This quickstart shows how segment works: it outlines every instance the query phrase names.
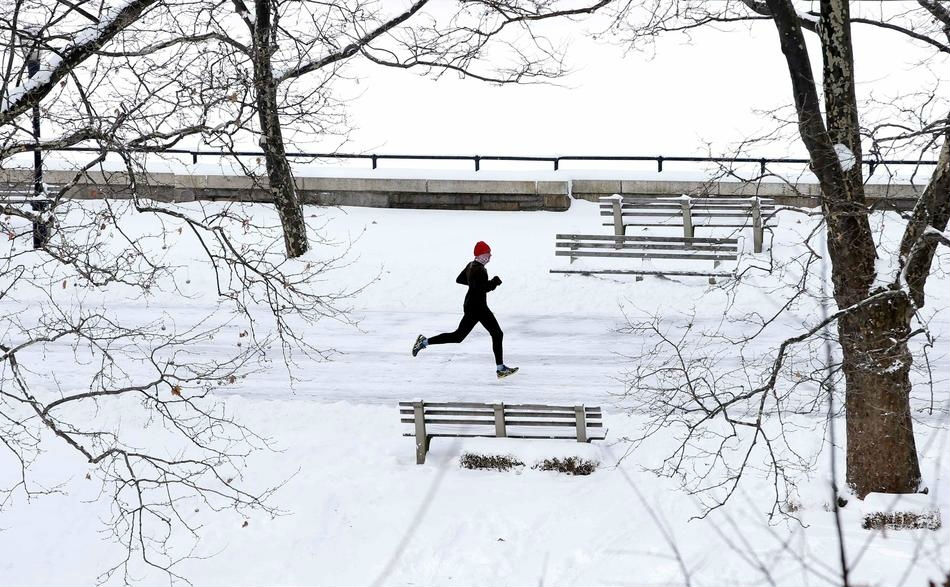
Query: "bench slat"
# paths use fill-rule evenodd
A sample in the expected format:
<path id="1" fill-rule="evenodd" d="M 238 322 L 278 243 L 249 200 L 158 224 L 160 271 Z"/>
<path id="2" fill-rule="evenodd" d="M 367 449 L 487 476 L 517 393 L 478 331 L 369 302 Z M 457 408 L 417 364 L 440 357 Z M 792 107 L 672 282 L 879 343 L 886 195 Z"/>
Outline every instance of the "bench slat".
<path id="1" fill-rule="evenodd" d="M 698 208 L 721 209 L 750 209 L 754 207 L 752 201 L 742 202 L 735 201 L 701 200 L 693 199 L 689 206 L 694 209 Z M 669 207 L 681 207 L 684 200 L 654 199 L 644 199 L 635 201 L 625 201 L 621 203 L 621 208 L 632 207 L 642 207 L 644 208 L 656 206 Z M 765 202 L 761 200 L 759 204 L 760 209 L 769 208 L 775 208 L 778 206 L 773 202 Z M 602 208 L 613 208 L 613 201 L 609 202 L 601 201 L 599 205 Z"/>
<path id="2" fill-rule="evenodd" d="M 540 417 L 563 418 L 571 418 L 572 420 L 576 417 L 574 412 L 543 412 L 521 411 L 509 411 L 506 405 L 505 413 L 506 417 Z M 588 420 L 601 418 L 601 412 L 587 412 L 585 415 Z"/>
<path id="3" fill-rule="evenodd" d="M 622 236 L 606 235 L 556 234 L 556 240 L 595 240 L 614 241 L 621 239 L 625 242 L 633 242 L 637 241 L 652 242 L 673 242 L 696 243 L 707 243 L 738 244 L 738 238 L 714 237 L 701 237 L 663 236 L 648 236 L 626 235 Z M 605 224 L 605 226 L 612 226 L 612 224 Z"/>
<path id="4" fill-rule="evenodd" d="M 466 425 L 479 426 L 481 425 L 492 426 L 496 425 L 494 419 L 479 420 L 475 419 L 446 419 L 430 418 L 426 417 L 424 422 L 427 424 L 443 424 Z M 415 418 L 401 418 L 401 422 L 407 424 L 415 424 Z"/>
<path id="5" fill-rule="evenodd" d="M 603 249 L 662 250 L 680 250 L 718 252 L 733 252 L 738 251 L 737 245 L 724 245 L 711 243 L 707 244 L 649 244 L 631 243 L 623 242 L 619 246 L 615 243 L 605 242 L 592 242 L 588 243 L 579 241 L 561 241 L 556 243 L 556 247 L 583 249 L 593 248 L 596 249 Z"/>
<path id="6" fill-rule="evenodd" d="M 508 410 L 507 406 L 504 413 L 506 417 L 569 418 L 573 420 L 575 417 L 575 412 L 545 412 Z M 461 410 L 425 409 L 425 416 L 465 416 L 488 417 L 494 418 L 494 412 L 470 410 Z M 585 415 L 587 419 L 597 419 L 601 418 L 600 412 L 589 412 Z M 399 413 L 410 416 L 414 416 L 414 408 L 402 408 Z"/>
<path id="7" fill-rule="evenodd" d="M 539 431 L 538 434 L 524 435 L 526 434 L 508 434 L 506 438 L 527 439 L 545 439 L 572 440 L 576 437 L 568 435 L 556 435 L 553 433 L 546 433 Z M 496 437 L 492 434 L 483 434 L 475 432 L 469 433 L 447 433 L 438 432 L 427 435 L 432 438 L 487 438 Z M 588 440 L 604 440 L 606 436 L 606 430 L 597 432 L 588 433 Z M 415 435 L 411 433 L 406 433 L 402 436 L 411 437 Z"/>
<path id="8" fill-rule="evenodd" d="M 752 223 L 740 224 L 705 224 L 693 223 L 693 229 L 706 227 L 711 228 L 752 228 Z M 681 228 L 683 224 L 659 223 L 624 223 L 624 226 L 631 227 L 652 227 L 675 228 Z M 777 226 L 763 221 L 763 228 Z M 614 223 L 605 223 L 601 226 L 613 227 Z"/>
<path id="9" fill-rule="evenodd" d="M 425 418 L 425 424 L 445 425 L 490 426 L 496 425 L 494 419 L 490 420 L 443 419 L 433 418 Z M 575 421 L 547 421 L 525 420 L 506 420 L 506 426 L 528 426 L 532 427 L 543 426 L 576 427 Z M 408 424 L 415 424 L 415 418 L 401 418 L 401 423 Z M 587 427 L 601 427 L 604 425 L 600 422 L 587 422 Z"/>
<path id="10" fill-rule="evenodd" d="M 681 214 L 682 210 L 682 206 L 658 206 L 628 207 L 626 206 L 621 208 L 622 215 L 648 215 Z M 720 208 L 692 207 L 689 211 L 696 216 L 718 215 L 729 216 L 750 216 L 750 209 L 733 209 L 724 207 Z M 601 216 L 608 216 L 613 214 L 613 209 L 610 207 L 601 207 Z M 770 215 L 774 214 L 774 208 L 765 208 L 761 209 L 762 215 Z"/>
<path id="11" fill-rule="evenodd" d="M 640 217 L 659 217 L 678 218 L 682 217 L 682 211 L 656 212 L 623 211 L 621 214 L 623 218 Z M 715 212 L 691 212 L 691 218 L 751 218 L 750 214 L 717 213 Z M 600 216 L 609 217 L 613 216 L 612 211 L 602 211 Z"/>
<path id="12" fill-rule="evenodd" d="M 578 274 L 586 275 L 595 274 L 628 275 L 644 275 L 665 276 L 669 275 L 680 276 L 689 276 L 728 277 L 735 277 L 734 273 L 719 272 L 683 271 L 657 271 L 635 270 L 598 270 L 594 269 L 590 270 L 570 269 L 550 269 L 549 273 Z"/>
<path id="13" fill-rule="evenodd" d="M 599 251 L 563 251 L 559 250 L 554 252 L 556 256 L 590 257 L 617 258 L 663 259 L 684 259 L 703 260 L 722 261 L 737 260 L 737 255 L 719 255 L 702 253 L 698 254 L 646 253 L 631 253 Z"/>
<path id="14" fill-rule="evenodd" d="M 494 417 L 494 410 L 461 410 L 439 409 L 429 409 L 428 406 L 424 406 L 426 415 L 450 416 L 473 416 Z M 414 415 L 414 408 L 401 408 L 399 413 Z"/>
<path id="15" fill-rule="evenodd" d="M 533 410 L 564 411 L 573 411 L 575 406 L 531 404 L 505 404 L 505 408 Z M 473 407 L 480 408 L 489 408 L 493 409 L 493 404 L 472 402 L 423 402 L 425 407 L 469 408 Z M 600 412 L 601 408 L 597 406 L 585 406 L 585 412 Z M 409 401 L 400 401 L 397 405 L 404 406 L 413 406 L 415 402 Z"/>
<path id="16" fill-rule="evenodd" d="M 693 205 L 722 204 L 730 204 L 747 205 L 751 206 L 754 201 L 755 196 L 741 197 L 694 197 L 684 198 L 679 196 L 675 197 L 653 196 L 645 195 L 643 196 L 622 196 L 622 204 L 630 203 L 634 204 L 649 203 L 675 203 L 679 204 L 685 201 L 692 203 Z M 760 205 L 775 205 L 775 198 L 762 197 L 758 197 Z M 612 197 L 600 197 L 601 205 L 610 205 L 616 198 Z"/>

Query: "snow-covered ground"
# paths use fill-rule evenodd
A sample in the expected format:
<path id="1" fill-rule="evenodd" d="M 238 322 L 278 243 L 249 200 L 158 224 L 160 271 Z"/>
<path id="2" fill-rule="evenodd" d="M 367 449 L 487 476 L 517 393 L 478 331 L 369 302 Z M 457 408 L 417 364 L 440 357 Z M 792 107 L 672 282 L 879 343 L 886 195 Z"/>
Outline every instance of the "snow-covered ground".
<path id="1" fill-rule="evenodd" d="M 839 564 L 826 461 L 798 479 L 796 519 L 768 518 L 772 483 L 756 467 L 729 505 L 700 520 L 700 497 L 688 495 L 674 482 L 645 471 L 670 453 L 676 438 L 661 434 L 631 453 L 625 440 L 643 432 L 646 415 L 631 410 L 622 378 L 646 337 L 622 331 L 628 317 L 654 314 L 712 329 L 735 307 L 766 313 L 783 306 L 786 292 L 776 275 L 752 269 L 742 287 L 711 286 L 703 279 L 616 278 L 552 275 L 548 269 L 568 262 L 553 255 L 555 233 L 605 233 L 595 204 L 576 200 L 568 212 L 468 212 L 351 208 L 306 210 L 321 234 L 349 249 L 349 265 L 331 274 L 333 288 L 367 287 L 351 301 L 358 326 L 323 320 L 305 333 L 310 344 L 337 351 L 328 363 L 299 358 L 292 383 L 279 363 L 215 392 L 239 421 L 273 441 L 275 451 L 261 451 L 248 458 L 244 482 L 257 489 L 284 483 L 270 500 L 284 515 L 244 515 L 197 506 L 187 521 L 200 526 L 194 555 L 176 570 L 199 585 L 306 584 L 335 585 L 493 585 L 524 584 L 605 585 L 730 584 L 827 585 L 837 583 Z M 123 549 L 102 529 L 112 507 L 88 465 L 52 438 L 33 470 L 42 480 L 63 482 L 62 492 L 28 501 L 16 496 L 0 515 L 0 584 L 94 584 L 102 571 L 123 559 Z M 864 504 L 854 503 L 841 511 L 853 585 L 922 585 L 950 569 L 950 497 L 947 423 L 950 254 L 938 254 L 926 311 L 935 340 L 929 355 L 935 379 L 935 415 L 921 417 L 916 429 L 923 473 L 931 493 L 919 499 L 941 511 L 942 530 L 871 532 L 860 528 Z M 582 403 L 604 407 L 608 440 L 590 445 L 551 440 L 434 439 L 426 465 L 416 466 L 413 439 L 404 437 L 395 402 L 418 397 L 431 400 Z M 414 337 L 455 329 L 465 290 L 453 281 L 478 240 L 488 241 L 495 253 L 487 270 L 505 281 L 488 299 L 505 333 L 506 363 L 522 368 L 515 377 L 495 379 L 489 337 L 479 326 L 463 344 L 428 348 L 414 359 L 409 352 Z M 160 293 L 146 300 L 123 299 L 121 292 L 108 296 L 108 309 L 123 317 L 161 316 L 182 329 L 212 312 L 215 301 L 207 292 L 211 277 L 185 232 L 168 252 L 188 278 L 189 300 Z M 799 252 L 816 219 L 791 211 L 781 213 L 770 251 L 777 265 Z M 801 301 L 765 332 L 759 344 L 763 353 L 818 319 L 814 304 Z M 514 473 L 459 469 L 458 457 L 465 451 L 517 455 L 529 466 Z M 537 459 L 572 455 L 597 459 L 602 465 L 591 477 L 570 477 L 529 468 Z M 70 344 L 50 344 L 43 349 L 52 374 L 81 376 L 93 366 L 79 363 Z M 896 215 L 875 215 L 883 258 L 899 239 L 901 227 Z M 238 338 L 236 326 L 233 339 L 223 335 L 191 350 L 197 357 L 225 355 Z M 822 443 L 820 428 L 798 431 L 799 446 L 815 451 Z M 138 565 L 133 578 L 150 584 L 168 580 L 161 572 Z M 4 312 L 29 311 L 36 299 L 0 300 Z M 768 266 L 770 257 L 745 255 L 740 267 Z M 916 408 L 930 401 L 930 390 L 922 384 L 915 389 Z M 273 221 L 274 211 L 267 206 L 252 206 L 255 216 Z M 123 221 L 134 234 L 147 220 L 131 216 Z M 125 426 L 145 425 L 130 411 Z M 794 266 L 781 279 L 794 282 Z M 320 245 L 311 256 L 327 254 Z"/>

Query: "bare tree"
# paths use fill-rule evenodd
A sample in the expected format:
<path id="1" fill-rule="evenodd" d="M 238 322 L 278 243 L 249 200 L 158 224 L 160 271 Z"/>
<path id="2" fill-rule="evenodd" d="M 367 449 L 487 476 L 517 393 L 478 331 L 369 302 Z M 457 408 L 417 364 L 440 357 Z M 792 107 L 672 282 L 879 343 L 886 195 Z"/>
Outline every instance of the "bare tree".
<path id="1" fill-rule="evenodd" d="M 340 103 L 333 98 L 334 86 L 351 62 L 360 60 L 381 66 L 422 71 L 437 76 L 446 71 L 493 83 L 519 83 L 555 77 L 563 73 L 561 54 L 540 35 L 528 34 L 531 25 L 542 20 L 588 14 L 609 3 L 605 0 L 589 4 L 549 0 L 529 3 L 481 1 L 432 6 L 429 0 L 417 0 L 393 12 L 391 3 L 339 0 L 331 2 L 272 0 L 255 0 L 252 6 L 242 0 L 232 0 L 233 15 L 205 9 L 195 17 L 196 29 L 214 31 L 207 35 L 192 34 L 189 38 L 216 45 L 215 52 L 226 53 L 235 87 L 223 88 L 246 114 L 256 114 L 257 128 L 250 127 L 251 118 L 228 117 L 236 122 L 210 134 L 228 149 L 248 139 L 244 134 L 249 130 L 265 153 L 266 185 L 282 218 L 288 257 L 301 256 L 308 248 L 300 199 L 286 151 L 285 129 L 297 136 L 317 136 L 340 129 L 333 121 L 341 116 Z"/>
<path id="2" fill-rule="evenodd" d="M 290 261 L 272 245 L 282 241 L 281 226 L 248 204 L 173 204 L 153 182 L 150 154 L 212 130 L 222 121 L 211 116 L 215 101 L 195 98 L 205 92 L 227 98 L 214 80 L 195 70 L 205 63 L 194 56 L 148 42 L 139 55 L 131 55 L 142 39 L 168 39 L 183 6 L 165 2 L 41 2 L 21 0 L 0 7 L 3 74 L 0 104 L 0 167 L 4 176 L 0 194 L 0 228 L 6 237 L 0 250 L 0 482 L 0 507 L 58 490 L 58 484 L 42 483 L 30 472 L 43 455 L 63 446 L 88 465 L 88 479 L 97 478 L 113 507 L 108 526 L 128 554 L 105 574 L 120 572 L 128 583 L 144 564 L 179 579 L 176 563 L 192 555 L 200 532 L 194 523 L 193 509 L 280 512 L 267 501 L 280 482 L 259 483 L 248 477 L 244 460 L 255 451 L 270 448 L 269 440 L 242 425 L 229 411 L 216 390 L 237 385 L 249 373 L 269 367 L 276 354 L 290 370 L 297 355 L 323 360 L 332 349 L 317 348 L 302 337 L 302 328 L 325 318 L 348 321 L 344 301 L 350 292 L 318 285 L 346 253 L 317 241 L 321 249 L 310 262 Z M 14 158 L 35 149 L 80 145 L 91 151 L 77 155 L 65 183 L 41 186 L 50 210 L 38 213 L 12 187 L 32 184 Z M 118 196 L 90 202 L 74 199 L 76 184 L 91 177 Z M 29 244 L 34 224 L 51 218 L 56 227 L 42 247 L 34 251 Z M 26 115 L 38 105 L 42 111 L 45 139 L 38 142 Z M 26 55 L 39 48 L 42 59 L 38 74 L 28 78 Z M 188 31 L 181 30 L 171 40 L 187 44 Z M 183 260 L 197 253 L 201 258 L 190 267 Z M 172 67 L 180 70 L 176 79 L 163 76 Z"/>
<path id="3" fill-rule="evenodd" d="M 944 61 L 950 50 L 950 3 L 934 0 L 919 0 L 917 9 L 900 10 L 877 19 L 853 18 L 845 0 L 822 0 L 817 14 L 805 11 L 808 4 L 784 0 L 743 0 L 714 3 L 685 1 L 645 3 L 637 7 L 618 3 L 617 30 L 636 45 L 660 34 L 727 22 L 771 23 L 778 33 L 779 45 L 787 63 L 798 133 L 809 155 L 810 167 L 821 187 L 821 216 L 827 228 L 827 248 L 836 309 L 827 320 L 836 325 L 846 392 L 844 404 L 847 423 L 847 483 L 860 498 L 871 492 L 905 493 L 919 491 L 921 481 L 910 406 L 912 356 L 907 341 L 926 331 L 911 324 L 925 303 L 924 291 L 936 247 L 950 217 L 950 132 L 946 109 L 917 129 L 878 124 L 872 129 L 861 126 L 861 106 L 856 99 L 851 27 L 874 26 L 894 32 L 896 41 L 923 44 Z M 874 241 L 864 189 L 862 134 L 874 137 L 874 146 L 920 138 L 922 154 L 937 152 L 938 163 L 912 212 L 905 215 L 906 227 L 895 260 L 896 271 L 888 272 L 887 263 L 876 263 L 881 253 Z M 763 411 L 771 396 L 780 400 L 787 391 L 776 384 L 789 347 L 815 337 L 825 321 L 780 344 L 772 367 L 756 374 L 741 391 L 733 389 L 724 395 L 705 379 L 702 393 L 689 386 L 670 388 L 669 413 L 692 413 L 699 418 L 689 418 L 689 430 L 706 431 L 722 418 L 734 434 L 736 426 L 752 426 L 751 445 L 771 437 L 761 431 Z M 820 80 L 812 73 L 805 36 L 809 31 L 818 35 L 824 67 Z M 729 414 L 730 408 L 751 403 L 759 404 L 749 420 L 735 420 Z M 892 136 L 882 136 L 882 129 L 890 129 Z"/>

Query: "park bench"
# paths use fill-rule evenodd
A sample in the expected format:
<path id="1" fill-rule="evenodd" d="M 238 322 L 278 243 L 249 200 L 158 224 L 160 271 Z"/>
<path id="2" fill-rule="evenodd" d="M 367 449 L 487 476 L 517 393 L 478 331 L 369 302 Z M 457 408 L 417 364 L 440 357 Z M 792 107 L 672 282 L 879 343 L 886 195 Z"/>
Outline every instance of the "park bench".
<path id="1" fill-rule="evenodd" d="M 53 202 L 51 198 L 44 196 L 36 196 L 34 184 L 16 183 L 0 183 L 0 206 L 6 206 L 29 205 L 32 211 L 40 213 L 38 219 L 33 222 L 33 248 L 41 248 L 47 241 L 51 232 L 52 219 L 48 212 Z M 47 186 L 47 191 L 58 190 L 61 186 Z"/>
<path id="2" fill-rule="evenodd" d="M 683 196 L 675 198 L 654 197 L 636 197 L 615 195 L 601 198 L 601 216 L 612 217 L 612 221 L 603 226 L 613 226 L 615 235 L 623 237 L 627 226 L 640 227 L 662 227 L 681 226 L 685 238 L 694 237 L 696 228 L 729 228 L 736 229 L 752 227 L 754 252 L 762 253 L 764 227 L 774 226 L 776 207 L 773 199 L 768 198 L 714 197 L 695 197 Z"/>
<path id="3" fill-rule="evenodd" d="M 536 438 L 572 439 L 582 443 L 605 438 L 600 408 L 581 405 L 566 406 L 531 404 L 479 403 L 465 402 L 426 402 L 416 400 L 399 402 L 401 423 L 414 425 L 414 432 L 406 432 L 403 436 L 415 436 L 417 464 L 424 464 L 431 439 L 435 437 L 500 437 L 525 439 Z"/>
<path id="4" fill-rule="evenodd" d="M 557 234 L 555 245 L 555 256 L 568 256 L 572 264 L 576 258 L 585 257 L 616 259 L 659 259 L 679 262 L 686 261 L 712 262 L 712 270 L 651 268 L 645 269 L 620 268 L 614 269 L 551 269 L 550 273 L 611 274 L 697 276 L 708 276 L 713 284 L 716 277 L 734 277 L 734 271 L 716 270 L 722 262 L 738 260 L 738 238 L 696 238 L 657 236 L 623 235 L 615 236 L 599 235 Z"/>

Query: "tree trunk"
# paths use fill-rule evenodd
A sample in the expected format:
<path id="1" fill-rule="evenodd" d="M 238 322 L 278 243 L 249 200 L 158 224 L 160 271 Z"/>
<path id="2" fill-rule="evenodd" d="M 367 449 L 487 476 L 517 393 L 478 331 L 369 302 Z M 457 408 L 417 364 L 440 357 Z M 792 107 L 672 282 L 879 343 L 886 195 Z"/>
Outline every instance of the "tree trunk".
<path id="1" fill-rule="evenodd" d="M 287 256 L 291 258 L 303 255 L 309 249 L 303 210 L 296 191 L 294 179 L 286 156 L 278 112 L 277 87 L 273 74 L 271 59 L 272 48 L 271 5 L 269 0 L 255 0 L 255 12 L 253 58 L 255 95 L 261 132 L 261 145 L 264 151 L 270 191 L 282 225 Z"/>
<path id="2" fill-rule="evenodd" d="M 909 376 L 912 359 L 906 341 L 914 308 L 908 296 L 892 296 L 877 304 L 859 305 L 870 296 L 876 273 L 875 265 L 876 251 L 864 197 L 858 113 L 854 87 L 854 61 L 851 43 L 849 6 L 846 0 L 821 0 L 821 22 L 817 28 L 822 44 L 824 72 L 823 81 L 826 121 L 820 108 L 817 89 L 798 15 L 791 0 L 767 0 L 788 66 L 801 136 L 810 156 L 811 167 L 822 187 L 822 209 L 827 228 L 827 239 L 835 301 L 839 308 L 857 307 L 838 320 L 838 338 L 842 349 L 846 391 L 847 481 L 860 499 L 870 492 L 902 493 L 918 491 L 920 475 L 909 404 L 911 386 Z M 845 145 L 854 155 L 854 165 L 846 170 L 835 153 L 835 145 Z"/>
<path id="3" fill-rule="evenodd" d="M 909 374 L 912 358 L 907 342 L 913 305 L 907 296 L 901 294 L 864 307 L 843 317 L 838 324 L 838 334 L 843 353 L 843 369 L 846 381 L 847 482 L 858 497 L 863 499 L 869 492 L 910 493 L 918 491 L 921 479 L 909 402 L 911 387 Z"/>

